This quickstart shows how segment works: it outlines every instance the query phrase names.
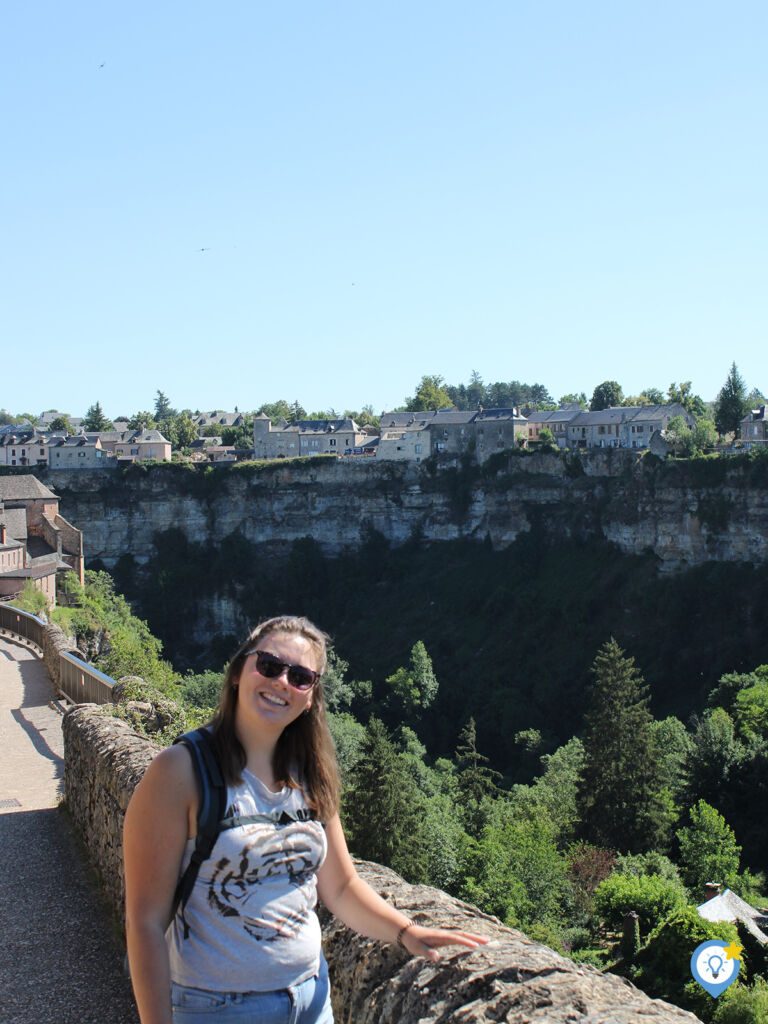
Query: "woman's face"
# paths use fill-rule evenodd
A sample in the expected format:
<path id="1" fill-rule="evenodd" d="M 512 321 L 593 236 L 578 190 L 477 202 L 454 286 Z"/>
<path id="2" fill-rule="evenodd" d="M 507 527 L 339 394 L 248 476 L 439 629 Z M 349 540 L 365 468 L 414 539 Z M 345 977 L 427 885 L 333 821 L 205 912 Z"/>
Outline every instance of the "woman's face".
<path id="1" fill-rule="evenodd" d="M 257 671 L 257 654 L 250 654 L 245 660 L 238 682 L 237 714 L 283 729 L 312 705 L 314 689 L 300 690 L 288 683 L 286 669 L 278 677 L 270 678 Z M 298 666 L 315 671 L 319 668 L 315 648 L 304 636 L 291 633 L 271 633 L 259 640 L 254 646 L 289 666 Z"/>

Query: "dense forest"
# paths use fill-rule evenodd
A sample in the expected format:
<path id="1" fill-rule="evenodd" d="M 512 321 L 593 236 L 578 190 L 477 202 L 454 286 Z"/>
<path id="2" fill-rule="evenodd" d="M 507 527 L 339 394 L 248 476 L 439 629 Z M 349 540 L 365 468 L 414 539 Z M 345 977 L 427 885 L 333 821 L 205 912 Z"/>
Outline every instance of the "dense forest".
<path id="1" fill-rule="evenodd" d="M 309 538 L 296 542 L 288 559 L 272 566 L 243 537 L 232 537 L 212 556 L 173 531 L 156 537 L 157 559 L 149 579 L 125 558 L 114 575 L 89 571 L 85 590 L 71 582 L 71 605 L 54 613 L 90 659 L 114 677 L 139 674 L 146 682 L 128 686 L 121 711 L 136 727 L 165 741 L 210 716 L 221 681 L 221 668 L 240 638 L 233 634 L 195 642 L 196 594 L 219 586 L 224 572 L 251 622 L 283 611 L 307 614 L 332 634 L 335 646 L 323 683 L 345 787 L 343 815 L 353 853 L 390 865 L 411 881 L 434 883 L 578 960 L 627 976 L 653 996 L 666 998 L 717 1024 L 739 1024 L 768 1019 L 767 953 L 743 928 L 706 922 L 696 912 L 706 882 L 717 880 L 757 907 L 765 904 L 768 774 L 768 640 L 764 615 L 768 588 L 765 573 L 746 566 L 715 564 L 660 578 L 653 558 L 625 558 L 608 544 L 552 543 L 536 529 L 504 551 L 465 541 L 428 546 L 416 539 L 397 549 L 373 532 L 359 551 L 329 560 Z M 717 937 L 744 945 L 741 979 L 717 1003 L 692 980 L 687 960 L 699 942 Z M 150 623 L 137 620 L 121 590 Z M 638 915 L 629 929 L 624 916 L 632 909 Z M 365 808 L 380 808 L 373 826 Z"/>

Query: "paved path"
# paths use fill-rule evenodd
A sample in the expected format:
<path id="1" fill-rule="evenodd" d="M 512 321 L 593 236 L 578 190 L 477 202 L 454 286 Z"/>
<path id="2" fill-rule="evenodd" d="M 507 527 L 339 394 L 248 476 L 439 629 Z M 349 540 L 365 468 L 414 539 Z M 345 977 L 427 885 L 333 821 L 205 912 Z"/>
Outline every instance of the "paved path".
<path id="1" fill-rule="evenodd" d="M 24 647 L 0 638 L 0 1022 L 10 1024 L 139 1024 L 128 981 L 122 975 L 122 946 L 115 926 L 64 811 L 58 808 L 62 791 L 63 755 L 61 716 L 50 704 L 55 692 L 40 658 Z"/>

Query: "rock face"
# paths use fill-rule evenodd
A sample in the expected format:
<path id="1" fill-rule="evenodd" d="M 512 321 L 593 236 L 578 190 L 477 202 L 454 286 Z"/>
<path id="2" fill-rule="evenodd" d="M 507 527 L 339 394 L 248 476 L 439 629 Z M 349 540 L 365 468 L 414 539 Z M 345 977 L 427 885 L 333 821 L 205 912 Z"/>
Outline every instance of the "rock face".
<path id="1" fill-rule="evenodd" d="M 272 555 L 286 549 L 295 540 L 310 535 L 331 555 L 359 545 L 372 527 L 397 546 L 418 531 L 429 542 L 462 538 L 488 539 L 500 549 L 531 529 L 534 519 L 556 537 L 603 537 L 628 554 L 656 553 L 662 570 L 672 571 L 714 560 L 762 564 L 768 561 L 768 464 L 765 460 L 729 459 L 666 463 L 647 452 L 606 449 L 580 453 L 496 456 L 482 467 L 449 465 L 431 473 L 422 465 L 321 460 L 298 463 L 246 464 L 208 469 L 169 464 L 128 471 L 60 471 L 43 474 L 45 482 L 59 493 L 68 516 L 83 530 L 87 560 L 99 559 L 110 569 L 125 553 L 144 564 L 154 557 L 154 533 L 178 528 L 194 543 L 215 544 L 237 531 Z"/>
<path id="2" fill-rule="evenodd" d="M 334 1015 L 339 1024 L 447 1024 L 497 1021 L 515 1024 L 696 1024 L 697 1018 L 679 1008 L 650 999 L 626 981 L 574 963 L 472 907 L 427 886 L 411 886 L 393 872 L 376 864 L 358 861 L 358 870 L 374 889 L 416 921 L 481 933 L 491 938 L 490 944 L 473 952 L 457 952 L 458 946 L 447 950 L 438 964 L 410 958 L 403 948 L 363 939 L 320 908 L 324 945 L 333 987 Z M 122 823 L 130 795 L 159 748 L 132 732 L 125 722 L 108 716 L 94 705 L 79 705 L 68 711 L 64 719 L 65 761 L 65 787 L 67 804 L 105 886 L 108 897 L 120 916 L 123 908 Z"/>

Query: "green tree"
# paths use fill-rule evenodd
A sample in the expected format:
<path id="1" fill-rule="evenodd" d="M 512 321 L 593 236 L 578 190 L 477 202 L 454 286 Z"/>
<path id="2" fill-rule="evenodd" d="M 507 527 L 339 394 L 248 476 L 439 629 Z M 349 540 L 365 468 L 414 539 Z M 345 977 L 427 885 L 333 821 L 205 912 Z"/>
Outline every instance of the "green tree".
<path id="1" fill-rule="evenodd" d="M 580 405 L 583 409 L 587 409 L 587 400 L 585 392 L 579 393 L 569 393 L 561 396 L 558 401 L 558 406 L 561 407 L 566 405 L 575 404 Z"/>
<path id="2" fill-rule="evenodd" d="M 665 431 L 665 436 L 667 441 L 673 448 L 676 454 L 685 457 L 689 457 L 693 455 L 695 446 L 693 433 L 686 423 L 684 417 L 679 415 L 672 418 L 669 422 Z"/>
<path id="3" fill-rule="evenodd" d="M 481 837 L 467 846 L 462 869 L 464 880 L 461 896 L 489 913 L 499 916 L 507 924 L 525 927 L 559 920 L 568 888 L 567 865 L 565 858 L 557 849 L 554 841 L 552 824 L 543 813 L 523 820 L 507 810 L 498 821 L 485 827 Z"/>
<path id="4" fill-rule="evenodd" d="M 573 841 L 579 820 L 577 797 L 584 757 L 584 748 L 580 739 L 574 737 L 553 753 L 544 755 L 540 759 L 545 771 L 530 785 L 516 785 L 512 791 L 512 802 L 514 807 L 519 808 L 522 814 L 531 814 L 535 808 L 542 808 L 553 823 L 555 839 L 562 847 Z"/>
<path id="5" fill-rule="evenodd" d="M 426 709 L 433 703 L 438 691 L 438 682 L 434 672 L 431 660 L 422 641 L 417 641 L 411 650 L 410 662 L 407 668 L 402 667 L 386 680 L 395 701 L 408 713 Z"/>
<path id="6" fill-rule="evenodd" d="M 739 373 L 735 362 L 733 362 L 725 383 L 718 395 L 715 405 L 715 423 L 718 433 L 723 436 L 732 432 L 736 438 L 740 435 L 741 420 L 747 415 L 748 408 L 746 384 Z"/>
<path id="7" fill-rule="evenodd" d="M 437 375 L 424 375 L 421 380 L 413 397 L 406 400 L 406 410 L 411 411 L 426 411 L 437 410 L 451 407 L 451 399 L 445 387 L 444 377 Z"/>
<path id="8" fill-rule="evenodd" d="M 155 429 L 157 425 L 152 413 L 148 411 L 140 411 L 131 416 L 127 423 L 127 427 L 130 431 Z"/>
<path id="9" fill-rule="evenodd" d="M 703 799 L 717 807 L 727 800 L 730 786 L 734 783 L 748 755 L 745 745 L 737 738 L 733 719 L 722 707 L 716 707 L 706 712 L 698 722 L 691 745 L 684 758 L 682 766 L 684 800 L 689 805 Z"/>
<path id="10" fill-rule="evenodd" d="M 542 447 L 555 447 L 555 439 L 553 433 L 548 427 L 545 427 L 540 430 L 538 440 Z"/>
<path id="11" fill-rule="evenodd" d="M 467 405 L 469 409 L 475 409 L 479 406 L 486 405 L 486 390 L 480 374 L 476 370 L 472 370 L 470 382 L 466 389 L 466 395 Z"/>
<path id="12" fill-rule="evenodd" d="M 579 795 L 584 837 L 598 845 L 624 851 L 637 852 L 663 844 L 667 824 L 660 794 L 661 783 L 657 761 L 647 688 L 633 658 L 627 657 L 612 637 L 600 650 L 593 664 L 594 682 L 585 719 L 584 754 L 585 758 Z"/>
<path id="13" fill-rule="evenodd" d="M 595 387 L 590 404 L 590 411 L 600 411 L 608 408 L 617 407 L 622 404 L 623 394 L 621 386 L 615 381 L 607 380 Z"/>
<path id="14" fill-rule="evenodd" d="M 351 848 L 357 856 L 390 866 L 412 882 L 426 881 L 426 868 L 422 854 L 425 844 L 423 802 L 406 762 L 396 751 L 382 722 L 373 717 L 369 721 L 351 785 L 344 795 L 344 821 Z"/>
<path id="15" fill-rule="evenodd" d="M 283 418 L 286 422 L 290 421 L 292 416 L 291 407 L 287 401 L 281 399 L 271 403 L 264 403 L 256 410 L 256 415 L 264 414 L 268 417 L 274 427 Z"/>
<path id="16" fill-rule="evenodd" d="M 171 407 L 169 399 L 161 390 L 156 391 L 156 397 L 154 405 L 154 419 L 159 423 L 176 415 L 176 410 Z"/>
<path id="17" fill-rule="evenodd" d="M 702 452 L 716 443 L 717 437 L 717 432 L 714 424 L 709 418 L 700 418 L 695 424 L 693 430 L 693 439 L 696 452 Z"/>
<path id="18" fill-rule="evenodd" d="M 64 432 L 68 435 L 73 435 L 75 431 L 69 416 L 66 414 L 59 414 L 50 424 L 50 430 L 57 432 Z"/>
<path id="19" fill-rule="evenodd" d="M 654 387 L 647 387 L 641 393 L 641 397 L 645 398 L 647 403 L 653 405 L 659 405 L 664 404 L 664 397 L 661 389 Z"/>
<path id="20" fill-rule="evenodd" d="M 489 758 L 479 752 L 477 746 L 476 724 L 474 718 L 470 718 L 460 734 L 455 756 L 458 769 L 458 798 L 464 812 L 468 830 L 477 835 L 484 823 L 483 804 L 486 798 L 493 798 L 500 793 L 496 780 L 502 779 L 500 773 L 488 767 Z"/>
<path id="21" fill-rule="evenodd" d="M 680 849 L 680 865 L 684 883 L 697 895 L 701 894 L 706 883 L 712 881 L 720 882 L 730 887 L 737 883 L 741 848 L 736 842 L 734 833 L 720 813 L 702 799 L 690 811 L 690 825 L 679 830 L 676 834 Z"/>
<path id="22" fill-rule="evenodd" d="M 104 414 L 99 402 L 97 402 L 88 408 L 83 424 L 85 430 L 91 432 L 98 432 L 111 430 L 113 426 L 112 422 L 108 420 Z"/>
<path id="23" fill-rule="evenodd" d="M 171 442 L 174 447 L 179 448 L 187 447 L 194 443 L 198 438 L 198 431 L 196 426 L 188 414 L 185 412 L 168 421 L 174 438 Z M 172 438 L 165 435 L 169 441 Z"/>
<path id="24" fill-rule="evenodd" d="M 700 396 L 693 394 L 691 381 L 684 381 L 679 384 L 672 382 L 669 387 L 667 396 L 669 403 L 679 403 L 685 408 L 687 412 L 697 420 L 706 414 L 706 406 Z"/>

